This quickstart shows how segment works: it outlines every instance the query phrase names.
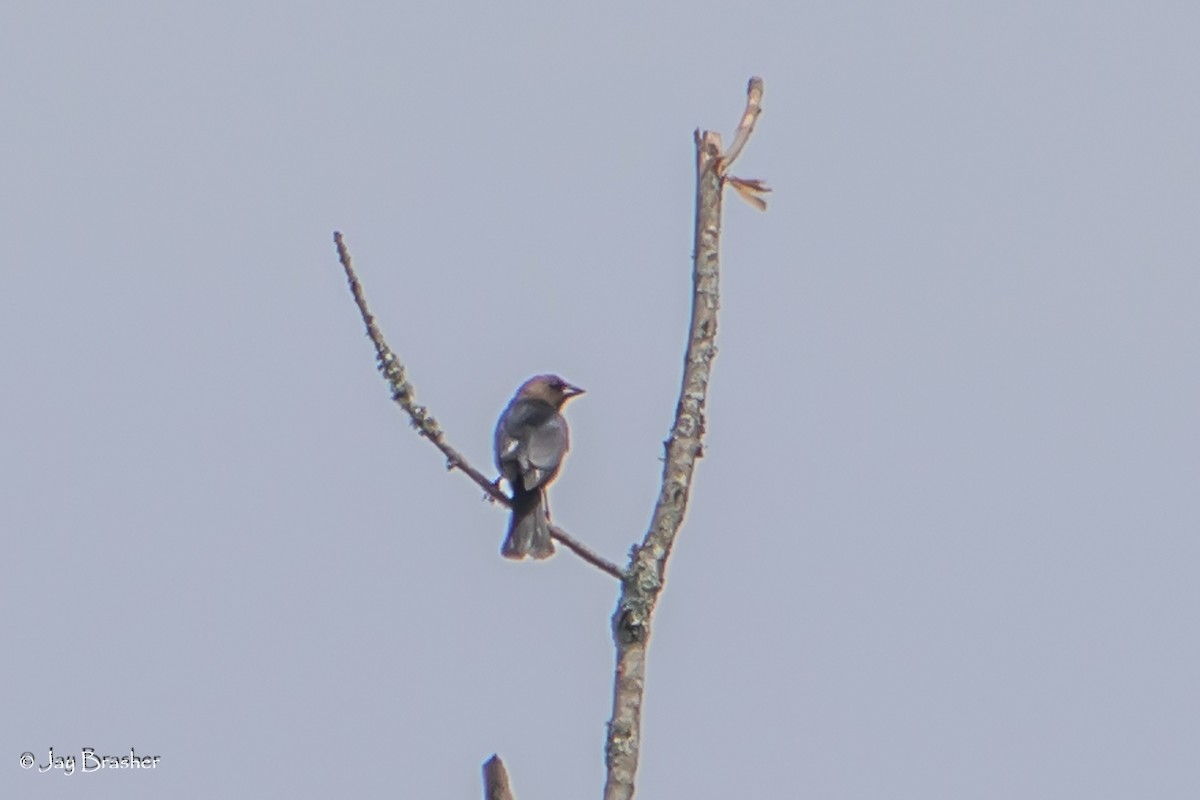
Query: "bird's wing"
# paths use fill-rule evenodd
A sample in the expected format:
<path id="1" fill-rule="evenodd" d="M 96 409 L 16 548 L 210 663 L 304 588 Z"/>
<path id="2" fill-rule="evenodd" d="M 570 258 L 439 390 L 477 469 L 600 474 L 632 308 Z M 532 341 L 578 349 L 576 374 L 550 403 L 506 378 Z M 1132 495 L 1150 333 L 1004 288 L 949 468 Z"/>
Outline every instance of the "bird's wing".
<path id="1" fill-rule="evenodd" d="M 495 463 L 502 476 L 512 484 L 519 470 L 520 441 L 498 426 L 495 433 Z"/>
<path id="2" fill-rule="evenodd" d="M 504 411 L 497 423 L 494 435 L 494 447 L 496 463 L 502 474 L 511 482 L 519 472 L 523 472 L 525 468 L 524 462 L 523 443 L 527 437 L 530 424 L 535 421 L 538 411 L 536 404 L 522 400 L 514 400 Z"/>
<path id="3" fill-rule="evenodd" d="M 556 474 L 569 445 L 567 425 L 563 417 L 557 414 L 542 423 L 530 427 L 524 450 L 524 484 L 526 489 L 531 489 L 549 482 Z"/>

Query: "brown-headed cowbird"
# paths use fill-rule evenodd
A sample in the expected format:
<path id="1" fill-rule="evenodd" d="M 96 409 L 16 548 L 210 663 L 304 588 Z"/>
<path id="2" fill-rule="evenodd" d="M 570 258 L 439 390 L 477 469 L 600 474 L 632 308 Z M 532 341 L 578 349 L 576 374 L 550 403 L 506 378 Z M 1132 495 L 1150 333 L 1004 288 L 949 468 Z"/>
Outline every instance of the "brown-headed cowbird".
<path id="1" fill-rule="evenodd" d="M 496 463 L 502 475 L 512 486 L 512 511 L 508 533 L 501 551 L 506 558 L 519 559 L 528 556 L 543 560 L 554 553 L 544 491 L 556 476 L 569 446 L 568 425 L 559 411 L 569 399 L 585 392 L 554 375 L 537 375 L 526 381 L 517 391 L 497 422 L 494 441 Z"/>

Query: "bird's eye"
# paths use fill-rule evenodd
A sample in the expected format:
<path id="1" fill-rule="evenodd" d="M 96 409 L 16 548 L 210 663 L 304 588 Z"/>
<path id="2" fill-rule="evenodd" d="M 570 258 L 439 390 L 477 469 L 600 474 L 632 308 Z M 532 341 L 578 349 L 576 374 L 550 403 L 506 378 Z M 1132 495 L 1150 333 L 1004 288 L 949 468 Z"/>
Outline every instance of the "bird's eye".
<path id="1" fill-rule="evenodd" d="M 557 391 L 561 391 L 565 389 L 565 383 L 561 380 L 556 379 L 551 381 L 549 385 L 553 390 Z"/>

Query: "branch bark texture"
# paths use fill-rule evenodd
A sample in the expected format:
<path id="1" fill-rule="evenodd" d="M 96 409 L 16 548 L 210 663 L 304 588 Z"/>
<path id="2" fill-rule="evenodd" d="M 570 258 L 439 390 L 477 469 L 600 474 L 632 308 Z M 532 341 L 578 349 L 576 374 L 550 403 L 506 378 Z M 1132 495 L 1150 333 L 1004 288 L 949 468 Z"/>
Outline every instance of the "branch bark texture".
<path id="1" fill-rule="evenodd" d="M 505 766 L 500 758 L 495 754 L 483 765 L 484 800 L 514 800 Z"/>
<path id="2" fill-rule="evenodd" d="M 720 134 L 708 131 L 695 133 L 697 179 L 693 261 L 693 296 L 689 338 L 684 362 L 683 379 L 672 430 L 667 443 L 661 488 L 648 533 L 632 554 L 612 623 L 616 654 L 613 707 L 606 746 L 607 777 L 604 800 L 628 800 L 633 797 L 641 743 L 641 718 L 645 684 L 646 652 L 650 637 L 653 611 L 664 584 L 666 564 L 685 515 L 696 463 L 703 454 L 704 413 L 713 360 L 716 354 L 717 313 L 719 306 L 719 249 L 724 173 L 749 136 L 759 112 L 763 88 L 761 79 L 752 78 L 748 87 L 747 106 L 737 133 L 737 151 L 723 157 Z"/>

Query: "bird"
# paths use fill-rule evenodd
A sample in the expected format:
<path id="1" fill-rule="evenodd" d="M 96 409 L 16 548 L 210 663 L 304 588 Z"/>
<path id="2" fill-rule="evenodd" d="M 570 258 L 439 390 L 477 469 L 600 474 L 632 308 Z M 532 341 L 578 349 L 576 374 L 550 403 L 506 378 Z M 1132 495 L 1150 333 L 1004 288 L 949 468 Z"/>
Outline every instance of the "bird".
<path id="1" fill-rule="evenodd" d="M 498 420 L 494 436 L 495 462 L 502 476 L 512 487 L 510 524 L 501 552 L 504 557 L 516 560 L 525 558 L 544 559 L 554 554 L 545 490 L 557 475 L 569 446 L 568 426 L 560 411 L 568 400 L 585 392 L 553 374 L 541 374 L 528 379 L 519 387 Z"/>

